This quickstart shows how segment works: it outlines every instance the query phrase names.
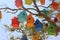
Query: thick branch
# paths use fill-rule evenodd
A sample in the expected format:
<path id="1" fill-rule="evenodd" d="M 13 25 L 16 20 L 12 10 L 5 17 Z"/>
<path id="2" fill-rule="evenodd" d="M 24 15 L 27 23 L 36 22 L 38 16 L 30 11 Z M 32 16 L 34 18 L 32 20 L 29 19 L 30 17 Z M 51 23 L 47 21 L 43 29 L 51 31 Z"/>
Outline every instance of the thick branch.
<path id="1" fill-rule="evenodd" d="M 30 13 L 35 14 L 33 13 L 27 9 L 28 8 L 23 7 L 23 10 L 25 10 Z"/>
<path id="2" fill-rule="evenodd" d="M 38 13 L 40 11 L 36 3 L 36 0 L 33 0 L 34 5 L 37 10 Z"/>
<path id="3" fill-rule="evenodd" d="M 49 8 L 54 1 L 55 0 L 52 0 L 52 2 L 49 6 L 45 7 L 46 6 L 38 5 L 38 7 L 40 7 Z M 36 6 L 35 5 L 35 7 L 36 7 Z"/>

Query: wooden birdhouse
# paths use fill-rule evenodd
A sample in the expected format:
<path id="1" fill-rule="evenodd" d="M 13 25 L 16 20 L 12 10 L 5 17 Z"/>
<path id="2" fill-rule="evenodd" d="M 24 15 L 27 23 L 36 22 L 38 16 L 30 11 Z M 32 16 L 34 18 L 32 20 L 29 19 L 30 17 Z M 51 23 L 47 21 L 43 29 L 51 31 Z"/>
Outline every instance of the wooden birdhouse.
<path id="1" fill-rule="evenodd" d="M 19 28 L 19 23 L 21 22 L 19 22 L 17 17 L 13 17 L 15 18 L 12 18 L 12 25 L 11 23 L 12 27 L 13 28 Z"/>
<path id="2" fill-rule="evenodd" d="M 31 14 L 27 16 L 26 23 L 27 21 L 26 25 L 28 28 L 33 27 L 34 27 L 34 17 L 33 19 L 32 14 Z"/>
<path id="3" fill-rule="evenodd" d="M 52 6 L 56 11 L 58 8 L 58 3 L 56 2 L 52 2 Z"/>
<path id="4" fill-rule="evenodd" d="M 60 21 L 60 13 L 57 14 L 58 21 Z"/>
<path id="5" fill-rule="evenodd" d="M 45 0 L 40 0 L 41 5 L 45 5 Z"/>
<path id="6" fill-rule="evenodd" d="M 25 10 L 21 12 L 18 14 L 18 21 L 22 23 L 24 23 L 26 20 L 27 14 Z"/>
<path id="7" fill-rule="evenodd" d="M 42 10 L 45 15 L 48 15 L 49 13 L 49 11 L 45 9 Z"/>
<path id="8" fill-rule="evenodd" d="M 33 1 L 34 0 L 25 0 L 25 4 L 31 5 Z"/>
<path id="9" fill-rule="evenodd" d="M 56 35 L 56 31 L 55 33 L 56 27 L 51 23 L 47 29 L 48 35 Z"/>
<path id="10" fill-rule="evenodd" d="M 34 27 L 36 31 L 42 31 L 43 29 L 43 24 L 37 19 L 34 24 Z"/>
<path id="11" fill-rule="evenodd" d="M 38 40 L 39 38 L 40 37 L 36 34 L 35 34 L 32 39 L 33 40 Z"/>
<path id="12" fill-rule="evenodd" d="M 22 38 L 22 40 L 28 40 L 26 35 L 23 35 Z"/>
<path id="13" fill-rule="evenodd" d="M 15 4 L 17 8 L 22 8 L 23 4 L 22 0 L 15 0 Z"/>
<path id="14" fill-rule="evenodd" d="M 0 21 L 2 18 L 2 12 L 0 10 Z"/>

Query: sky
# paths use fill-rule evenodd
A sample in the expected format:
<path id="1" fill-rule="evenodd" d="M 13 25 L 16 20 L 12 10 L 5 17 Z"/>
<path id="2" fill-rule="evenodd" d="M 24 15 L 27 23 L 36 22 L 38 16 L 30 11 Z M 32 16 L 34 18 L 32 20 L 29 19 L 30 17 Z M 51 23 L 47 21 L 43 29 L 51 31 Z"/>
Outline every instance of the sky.
<path id="1" fill-rule="evenodd" d="M 3 17 L 1 21 L 0 22 L 0 40 L 9 40 L 9 36 L 12 35 L 16 36 L 15 37 L 19 36 L 20 38 L 22 35 L 22 33 L 19 33 L 15 31 L 12 33 L 8 31 L 5 30 L 3 25 L 5 24 L 10 25 L 11 23 L 12 16 L 13 17 L 18 15 L 20 11 L 19 11 L 15 14 L 7 13 L 3 11 L 5 10 L 2 10 L 2 15 Z M 0 0 L 0 8 L 5 8 L 6 6 L 13 9 L 18 7 L 15 6 L 15 0 Z M 60 32 L 58 36 L 49 36 L 48 39 L 45 40 L 60 40 Z M 43 6 L 47 6 L 52 2 L 50 0 L 46 0 L 46 4 Z M 31 7 L 33 8 L 32 5 L 28 5 L 24 4 L 24 5 L 26 8 Z M 37 4 L 40 5 L 39 1 Z M 43 9 L 43 7 L 39 8 L 42 9 Z M 35 13 L 36 13 L 36 12 L 35 11 Z"/>

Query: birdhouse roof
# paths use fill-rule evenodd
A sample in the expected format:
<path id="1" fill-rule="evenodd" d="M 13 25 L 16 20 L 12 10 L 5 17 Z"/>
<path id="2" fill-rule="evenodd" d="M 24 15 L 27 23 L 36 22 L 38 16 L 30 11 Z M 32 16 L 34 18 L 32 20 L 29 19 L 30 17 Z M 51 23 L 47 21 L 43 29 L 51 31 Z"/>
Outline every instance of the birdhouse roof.
<path id="1" fill-rule="evenodd" d="M 37 19 L 35 22 L 35 24 L 38 23 L 43 24 Z"/>

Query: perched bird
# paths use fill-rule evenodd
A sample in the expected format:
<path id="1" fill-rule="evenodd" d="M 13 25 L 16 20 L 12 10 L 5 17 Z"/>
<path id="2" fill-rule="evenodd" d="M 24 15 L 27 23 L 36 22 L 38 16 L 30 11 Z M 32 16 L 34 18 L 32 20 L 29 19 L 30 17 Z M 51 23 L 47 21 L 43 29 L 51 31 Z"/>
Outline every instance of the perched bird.
<path id="1" fill-rule="evenodd" d="M 27 14 L 25 10 L 21 12 L 17 15 L 18 17 L 18 21 L 22 23 L 24 23 L 26 20 Z"/>
<path id="2" fill-rule="evenodd" d="M 37 19 L 34 24 L 34 27 L 36 31 L 41 31 L 43 28 L 43 24 Z"/>
<path id="3" fill-rule="evenodd" d="M 26 23 L 27 21 L 26 26 L 29 28 L 34 27 L 34 17 L 33 19 L 32 14 L 31 14 L 27 16 Z"/>

